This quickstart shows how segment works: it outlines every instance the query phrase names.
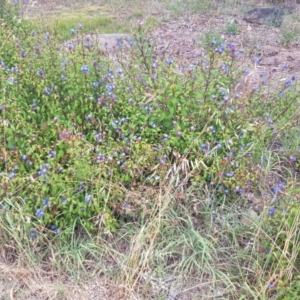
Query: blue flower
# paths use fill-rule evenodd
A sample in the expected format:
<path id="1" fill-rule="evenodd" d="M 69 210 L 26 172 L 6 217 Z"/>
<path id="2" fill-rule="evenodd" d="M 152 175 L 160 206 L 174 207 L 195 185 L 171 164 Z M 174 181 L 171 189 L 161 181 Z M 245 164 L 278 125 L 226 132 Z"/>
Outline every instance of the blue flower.
<path id="1" fill-rule="evenodd" d="M 92 195 L 88 194 L 90 195 L 88 195 L 85 197 L 85 201 L 86 203 L 90 203 L 92 199 Z"/>
<path id="2" fill-rule="evenodd" d="M 83 182 L 79 182 L 78 189 L 79 191 L 83 190 Z"/>
<path id="3" fill-rule="evenodd" d="M 38 218 L 42 218 L 44 215 L 44 211 L 41 209 L 37 209 L 36 211 L 36 215 Z"/>
<path id="4" fill-rule="evenodd" d="M 268 212 L 268 213 L 270 216 L 274 216 L 276 212 L 276 209 L 275 208 L 271 208 Z"/>
<path id="5" fill-rule="evenodd" d="M 14 171 L 11 171 L 9 177 L 10 180 L 14 178 L 16 174 L 15 173 Z"/>
<path id="6" fill-rule="evenodd" d="M 86 66 L 81 67 L 81 72 L 82 74 L 86 74 L 89 73 L 89 67 L 85 65 Z"/>
<path id="7" fill-rule="evenodd" d="M 50 206 L 50 202 L 49 199 L 45 198 L 43 198 L 43 201 L 44 207 L 49 206 Z"/>
<path id="8" fill-rule="evenodd" d="M 171 65 L 173 63 L 173 59 L 172 58 L 168 58 L 166 61 L 166 64 Z"/>
<path id="9" fill-rule="evenodd" d="M 279 183 L 273 190 L 273 191 L 276 195 L 279 191 L 280 193 L 284 187 L 284 183 Z"/>
<path id="10" fill-rule="evenodd" d="M 254 63 L 258 63 L 261 59 L 262 58 L 256 57 L 254 57 Z"/>
<path id="11" fill-rule="evenodd" d="M 292 84 L 292 80 L 291 79 L 287 79 L 285 82 L 285 86 L 286 88 L 291 86 Z"/>
<path id="12" fill-rule="evenodd" d="M 67 79 L 66 75 L 64 75 L 62 74 L 60 78 L 61 78 L 61 81 L 66 81 Z"/>
<path id="13" fill-rule="evenodd" d="M 235 173 L 233 171 L 225 173 L 225 176 L 229 178 L 233 177 Z"/>
<path id="14" fill-rule="evenodd" d="M 67 199 L 66 197 L 62 197 L 61 199 L 62 203 L 64 203 L 68 200 Z"/>
<path id="15" fill-rule="evenodd" d="M 272 289 L 276 286 L 272 283 L 269 284 L 269 289 Z"/>
<path id="16" fill-rule="evenodd" d="M 92 122 L 92 115 L 90 114 L 86 116 L 86 120 L 89 122 Z"/>
<path id="17" fill-rule="evenodd" d="M 123 208 L 127 210 L 131 208 L 131 205 L 127 203 L 125 203 L 123 207 Z"/>
<path id="18" fill-rule="evenodd" d="M 56 156 L 56 152 L 52 150 L 51 152 L 50 150 L 49 156 L 50 158 L 54 158 Z"/>
<path id="19" fill-rule="evenodd" d="M 26 51 L 22 49 L 20 53 L 20 56 L 23 58 L 25 58 L 27 55 Z"/>
<path id="20" fill-rule="evenodd" d="M 37 234 L 33 231 L 30 231 L 29 236 L 30 238 L 34 238 L 36 235 Z"/>
<path id="21" fill-rule="evenodd" d="M 36 75 L 37 75 L 41 78 L 45 79 L 46 77 L 46 75 L 43 69 L 42 68 L 38 70 L 37 69 Z"/>
<path id="22" fill-rule="evenodd" d="M 56 226 L 55 225 L 51 225 L 50 228 L 52 230 L 56 230 Z"/>

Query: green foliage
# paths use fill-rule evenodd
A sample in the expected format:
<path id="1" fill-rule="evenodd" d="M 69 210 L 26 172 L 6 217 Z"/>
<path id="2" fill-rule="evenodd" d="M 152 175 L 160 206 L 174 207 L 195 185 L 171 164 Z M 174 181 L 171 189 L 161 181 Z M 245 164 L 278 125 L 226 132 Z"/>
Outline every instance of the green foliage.
<path id="1" fill-rule="evenodd" d="M 13 5 L 12 3 L 8 3 L 8 1 L 4 0 L 0 0 L 0 19 L 3 19 L 8 27 L 11 28 L 18 27 L 20 22 L 19 17 L 18 19 L 19 7 L 18 5 Z"/>
<path id="2" fill-rule="evenodd" d="M 214 42 L 214 44 L 219 45 L 223 42 L 222 38 L 220 33 L 217 32 L 212 30 L 207 30 L 209 31 L 205 32 L 203 44 L 206 50 L 208 50 L 212 48 L 212 42 Z"/>
<path id="3" fill-rule="evenodd" d="M 299 40 L 299 36 L 300 36 L 299 32 L 295 27 L 293 24 L 293 20 L 289 22 L 292 24 L 283 26 L 282 30 L 281 31 L 281 42 L 283 46 L 288 46 L 298 42 Z"/>
<path id="4" fill-rule="evenodd" d="M 293 299 L 287 297 L 290 297 L 298 295 L 300 290 L 297 278 L 299 277 L 300 255 L 300 249 L 299 228 L 300 222 L 299 205 L 297 201 L 297 195 L 295 190 L 291 196 L 282 196 L 283 188 L 280 191 L 276 190 L 276 201 L 274 206 L 269 210 L 267 220 L 263 227 L 264 232 L 261 244 L 263 247 L 265 254 L 264 260 L 267 272 L 271 273 L 271 281 L 269 284 L 269 288 L 271 292 L 275 289 L 281 296 L 277 299 Z"/>
<path id="5" fill-rule="evenodd" d="M 138 216 L 141 211 L 142 204 L 125 198 L 126 190 L 142 191 L 143 187 L 156 187 L 165 185 L 175 176 L 177 181 L 208 187 L 214 195 L 216 203 L 234 200 L 245 191 L 254 191 L 262 167 L 255 165 L 250 149 L 263 138 L 258 133 L 265 129 L 265 122 L 259 114 L 255 123 L 245 117 L 239 107 L 243 100 L 240 95 L 231 95 L 230 90 L 244 71 L 237 68 L 235 45 L 212 40 L 207 52 L 193 65 L 179 68 L 172 57 L 155 57 L 152 48 L 140 28 L 136 37 L 134 47 L 127 51 L 127 57 L 121 52 L 114 63 L 108 60 L 105 53 L 94 46 L 92 41 L 86 41 L 80 24 L 76 37 L 80 42 L 78 46 L 70 42 L 67 46 L 69 52 L 58 51 L 57 29 L 47 27 L 31 32 L 26 31 L 6 40 L 6 47 L 0 50 L 1 61 L 0 118 L 3 129 L 0 166 L 3 180 L 2 198 L 5 211 L 13 209 L 10 203 L 25 203 L 24 211 L 32 222 L 60 231 L 79 219 L 89 230 L 95 230 L 100 218 L 106 230 L 114 231 L 117 226 L 115 216 L 131 209 Z M 175 166 L 180 166 L 184 159 L 185 167 L 173 172 Z M 7 37 L 7 30 L 2 28 L 0 34 Z"/>
<path id="6" fill-rule="evenodd" d="M 225 31 L 227 34 L 231 34 L 234 35 L 238 33 L 238 27 L 236 23 L 234 22 L 229 22 L 227 23 L 226 23 L 225 27 Z"/>

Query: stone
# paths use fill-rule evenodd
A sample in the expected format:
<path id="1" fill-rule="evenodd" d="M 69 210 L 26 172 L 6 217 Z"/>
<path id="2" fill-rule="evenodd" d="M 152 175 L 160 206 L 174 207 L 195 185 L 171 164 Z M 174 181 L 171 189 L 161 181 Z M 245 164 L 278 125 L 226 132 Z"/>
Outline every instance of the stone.
<path id="1" fill-rule="evenodd" d="M 252 225 L 257 223 L 259 219 L 257 212 L 252 209 L 248 208 L 245 213 L 242 215 L 241 219 L 241 223 L 244 225 L 248 226 L 252 226 Z"/>
<path id="2" fill-rule="evenodd" d="M 116 34 L 88 34 L 82 37 L 80 36 L 68 41 L 63 43 L 63 48 L 68 51 L 72 51 L 77 45 L 82 44 L 84 48 L 93 49 L 98 48 L 99 50 L 111 52 L 118 51 L 122 49 L 128 48 L 132 46 L 134 42 L 134 37 L 128 34 L 120 34 L 114 33 Z"/>
<path id="3" fill-rule="evenodd" d="M 283 20 L 283 16 L 287 14 L 291 14 L 293 12 L 294 8 L 295 7 L 275 7 L 271 8 L 256 8 L 252 10 L 248 11 L 244 17 L 244 20 L 250 23 L 260 24 L 264 24 L 276 26 L 281 26 Z"/>

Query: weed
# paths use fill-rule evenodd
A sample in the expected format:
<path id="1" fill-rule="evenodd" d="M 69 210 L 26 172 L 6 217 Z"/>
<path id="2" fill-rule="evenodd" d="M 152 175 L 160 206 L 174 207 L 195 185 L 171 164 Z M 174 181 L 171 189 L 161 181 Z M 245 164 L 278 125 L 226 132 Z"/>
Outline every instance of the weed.
<path id="1" fill-rule="evenodd" d="M 238 27 L 236 23 L 232 22 L 228 22 L 225 27 L 225 32 L 228 34 L 234 35 L 237 34 L 238 30 Z"/>

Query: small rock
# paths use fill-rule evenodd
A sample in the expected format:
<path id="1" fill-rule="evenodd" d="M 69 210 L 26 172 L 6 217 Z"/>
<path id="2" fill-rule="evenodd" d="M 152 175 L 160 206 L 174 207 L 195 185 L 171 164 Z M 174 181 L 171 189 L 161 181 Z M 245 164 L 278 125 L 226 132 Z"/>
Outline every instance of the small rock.
<path id="1" fill-rule="evenodd" d="M 250 226 L 254 224 L 252 223 L 257 223 L 259 217 L 257 213 L 252 209 L 248 209 L 242 216 L 241 218 L 241 222 L 243 225 Z"/>
<path id="2" fill-rule="evenodd" d="M 248 11 L 244 17 L 244 20 L 250 23 L 263 24 L 278 26 L 281 26 L 283 17 L 284 15 L 293 13 L 294 7 L 275 7 L 273 8 L 256 8 L 252 10 Z"/>
<path id="3" fill-rule="evenodd" d="M 81 38 L 82 37 L 75 38 L 64 43 L 63 48 L 70 51 L 70 44 L 73 48 L 82 43 L 83 47 L 90 49 L 98 48 L 99 50 L 112 52 L 127 48 L 132 46 L 134 42 L 134 37 L 128 34 L 119 34 L 88 34 Z"/>

